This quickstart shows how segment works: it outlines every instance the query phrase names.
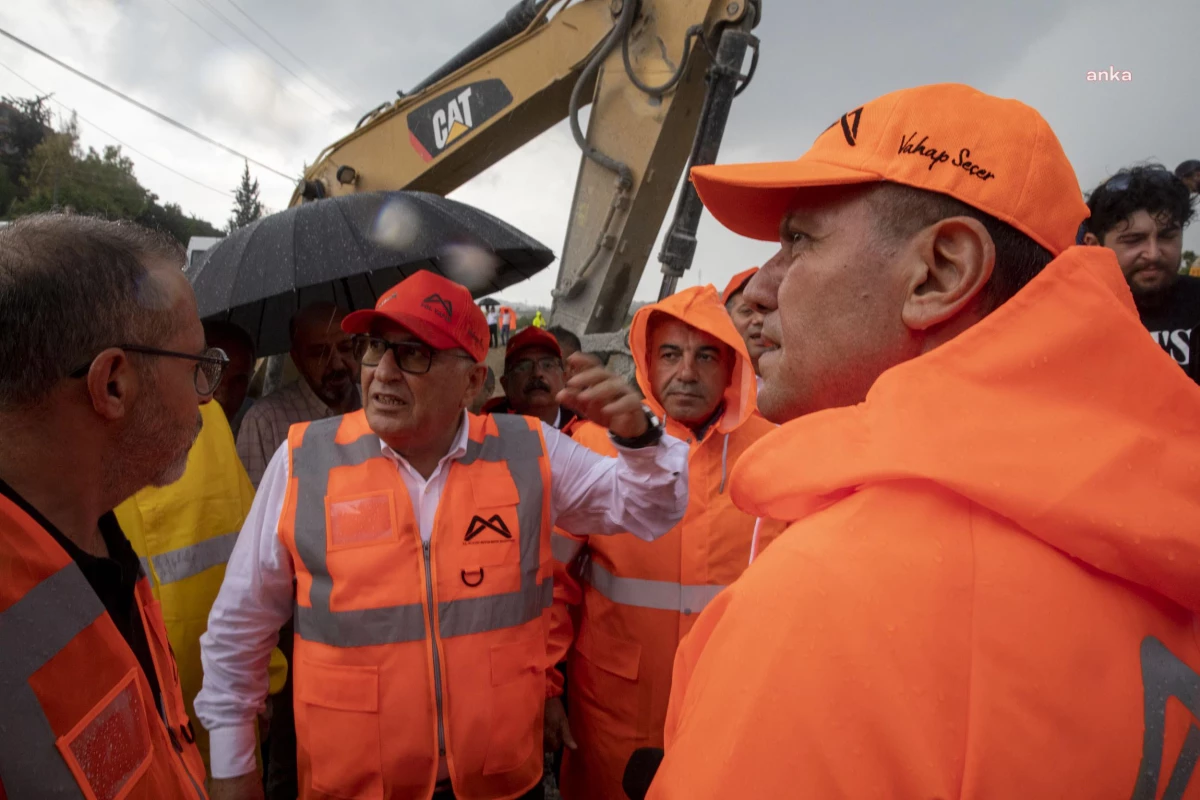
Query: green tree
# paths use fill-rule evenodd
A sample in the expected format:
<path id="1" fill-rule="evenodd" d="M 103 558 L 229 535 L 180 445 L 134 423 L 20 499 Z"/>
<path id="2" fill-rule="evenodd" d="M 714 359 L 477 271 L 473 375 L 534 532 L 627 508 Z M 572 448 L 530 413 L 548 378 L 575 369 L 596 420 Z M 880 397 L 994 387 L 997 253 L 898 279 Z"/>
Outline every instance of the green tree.
<path id="1" fill-rule="evenodd" d="M 1188 270 L 1192 267 L 1197 258 L 1197 254 L 1193 251 L 1189 250 L 1185 250 L 1182 254 L 1182 259 L 1184 268 L 1182 271 L 1186 272 Z"/>
<path id="2" fill-rule="evenodd" d="M 51 113 L 46 103 L 50 95 L 27 99 L 5 96 L 0 99 L 0 119 L 4 124 L 0 126 L 0 214 L 6 213 L 14 201 L 24 197 L 22 182 L 28 175 L 29 161 L 33 152 L 51 131 Z"/>
<path id="3" fill-rule="evenodd" d="M 11 130 L 22 131 L 14 141 L 7 133 L 0 137 L 0 208 L 7 218 L 44 211 L 60 210 L 115 219 L 128 219 L 166 232 L 185 245 L 195 235 L 219 236 L 221 231 L 206 221 L 187 214 L 176 204 L 159 205 L 157 196 L 141 185 L 134 174 L 134 163 L 116 146 L 105 147 L 101 153 L 90 147 L 85 154 L 80 147 L 77 122 L 73 115 L 57 132 L 49 128 L 49 112 L 43 109 L 44 98 L 17 100 L 5 98 L 0 111 Z M 21 159 L 16 159 L 15 150 L 35 140 Z M 19 168 L 20 178 L 14 181 L 12 170 Z M 23 116 L 25 122 L 15 121 L 15 116 Z"/>
<path id="4" fill-rule="evenodd" d="M 259 198 L 260 191 L 257 179 L 251 179 L 247 161 L 241 180 L 235 191 L 235 202 L 233 208 L 233 214 L 228 222 L 227 231 L 230 233 L 261 218 L 264 210 Z"/>

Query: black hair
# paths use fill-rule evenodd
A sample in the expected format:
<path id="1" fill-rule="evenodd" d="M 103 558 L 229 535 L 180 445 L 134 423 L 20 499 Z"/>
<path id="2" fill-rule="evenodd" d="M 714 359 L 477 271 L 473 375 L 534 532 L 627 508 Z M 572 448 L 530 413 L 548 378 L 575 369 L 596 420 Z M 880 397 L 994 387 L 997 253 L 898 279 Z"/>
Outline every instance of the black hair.
<path id="1" fill-rule="evenodd" d="M 553 335 L 561 347 L 572 349 L 576 352 L 582 351 L 581 342 L 578 336 L 572 332 L 561 326 L 555 326 L 547 329 L 547 333 Z"/>
<path id="2" fill-rule="evenodd" d="M 251 363 L 255 361 L 256 347 L 250 334 L 243 328 L 231 322 L 220 320 L 205 320 L 203 324 L 207 345 L 218 347 L 228 350 L 230 346 L 242 348 L 247 354 Z"/>
<path id="3" fill-rule="evenodd" d="M 959 216 L 972 218 L 983 224 L 995 246 L 996 258 L 992 275 L 981 296 L 987 311 L 994 310 L 1013 296 L 1047 266 L 1053 259 L 1053 254 L 1026 234 L 986 213 L 944 194 L 885 181 L 872 192 L 870 199 L 876 210 L 881 232 L 892 240 L 908 238 L 918 231 L 944 219 Z"/>
<path id="4" fill-rule="evenodd" d="M 1106 235 L 1138 211 L 1146 211 L 1152 218 L 1171 221 L 1183 228 L 1190 222 L 1194 214 L 1193 200 L 1187 187 L 1180 179 L 1161 165 L 1149 164 L 1121 170 L 1094 189 L 1087 200 L 1091 215 L 1086 223 L 1089 231 L 1102 242 Z"/>
<path id="5" fill-rule="evenodd" d="M 42 401 L 62 379 L 107 348 L 122 344 L 159 345 L 174 329 L 165 288 L 152 277 L 148 267 L 166 263 L 182 269 L 186 255 L 174 238 L 129 222 L 115 222 L 81 215 L 51 213 L 26 216 L 0 230 L 0 409 L 9 410 L 31 407 Z"/>

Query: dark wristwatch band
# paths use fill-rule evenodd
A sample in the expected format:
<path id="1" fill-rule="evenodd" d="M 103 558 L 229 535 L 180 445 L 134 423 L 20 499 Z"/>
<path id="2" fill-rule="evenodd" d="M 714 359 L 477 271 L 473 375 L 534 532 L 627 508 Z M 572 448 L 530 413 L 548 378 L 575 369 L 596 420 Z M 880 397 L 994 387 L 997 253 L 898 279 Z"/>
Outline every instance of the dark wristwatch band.
<path id="1" fill-rule="evenodd" d="M 644 408 L 647 419 L 648 427 L 640 436 L 633 438 L 618 437 L 610 431 L 609 435 L 612 442 L 617 445 L 629 449 L 639 449 L 655 445 L 662 438 L 664 431 L 663 424 L 648 408 Z"/>

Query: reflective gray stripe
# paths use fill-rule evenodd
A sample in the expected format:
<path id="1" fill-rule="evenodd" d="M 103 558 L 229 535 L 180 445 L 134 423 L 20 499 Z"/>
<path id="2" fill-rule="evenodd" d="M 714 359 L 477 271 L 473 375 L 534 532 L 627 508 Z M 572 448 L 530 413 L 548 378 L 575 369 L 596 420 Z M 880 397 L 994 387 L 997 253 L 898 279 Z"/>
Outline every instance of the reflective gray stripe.
<path id="1" fill-rule="evenodd" d="M 238 531 L 215 537 L 198 543 L 164 553 L 152 556 L 150 560 L 159 583 L 164 585 L 187 579 L 215 566 L 223 565 L 227 563 L 237 541 Z"/>
<path id="2" fill-rule="evenodd" d="M 726 587 L 721 585 L 682 585 L 677 583 L 615 576 L 602 565 L 591 560 L 584 566 L 583 579 L 603 596 L 615 603 L 635 607 L 674 611 L 687 615 L 699 613 Z"/>
<path id="3" fill-rule="evenodd" d="M 579 554 L 583 547 L 583 543 L 557 533 L 553 533 L 551 537 L 552 554 L 555 560 L 564 564 L 571 564 Z"/>
<path id="4" fill-rule="evenodd" d="M 413 604 L 363 610 L 330 612 L 317 612 L 314 608 L 297 606 L 295 610 L 295 628 L 305 640 L 345 647 L 353 647 L 419 641 L 425 638 L 425 626 L 423 604 Z"/>
<path id="5" fill-rule="evenodd" d="M 339 647 L 353 647 L 423 640 L 426 635 L 426 621 L 421 603 L 355 611 L 330 611 L 332 580 L 327 567 L 327 538 L 325 508 L 329 472 L 336 467 L 359 465 L 372 458 L 382 458 L 380 440 L 371 433 L 345 445 L 334 441 L 342 420 L 333 418 L 310 423 L 293 455 L 293 473 L 297 480 L 295 528 L 295 548 L 312 578 L 309 607 L 296 607 L 296 632 L 306 640 Z M 519 527 L 521 586 L 518 592 L 438 603 L 439 635 L 445 638 L 516 626 L 536 619 L 550 603 L 553 581 L 538 582 L 544 490 L 539 459 L 543 456 L 541 437 L 519 417 L 499 415 L 493 417 L 501 436 L 487 436 L 482 443 L 468 440 L 467 453 L 458 461 L 466 467 L 478 461 L 506 462 L 518 493 L 517 516 Z"/>
<path id="6" fill-rule="evenodd" d="M 0 615 L 0 711 L 0 781 L 9 800 L 31 800 L 35 798 L 84 798 L 83 794 L 56 746 L 56 736 L 28 679 L 105 612 L 104 607 L 76 565 L 72 562 L 41 582 Z"/>
<path id="7" fill-rule="evenodd" d="M 551 607 L 553 596 L 553 583 L 550 577 L 542 582 L 516 592 L 439 603 L 439 632 L 442 638 L 480 633 L 507 627 L 514 627 L 538 618 L 544 609 Z"/>

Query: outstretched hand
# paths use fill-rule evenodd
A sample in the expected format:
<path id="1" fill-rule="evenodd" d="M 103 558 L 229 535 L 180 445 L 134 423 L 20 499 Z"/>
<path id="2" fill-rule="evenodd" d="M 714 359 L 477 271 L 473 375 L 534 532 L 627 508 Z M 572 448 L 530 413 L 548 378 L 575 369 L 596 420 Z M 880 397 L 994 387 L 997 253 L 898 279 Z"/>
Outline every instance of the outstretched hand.
<path id="1" fill-rule="evenodd" d="M 577 352 L 567 360 L 574 373 L 557 397 L 560 404 L 569 407 L 593 422 L 607 428 L 613 435 L 623 438 L 636 438 L 646 431 L 649 423 L 643 408 L 641 395 L 623 379 L 602 366 L 596 366 L 589 356 Z"/>

